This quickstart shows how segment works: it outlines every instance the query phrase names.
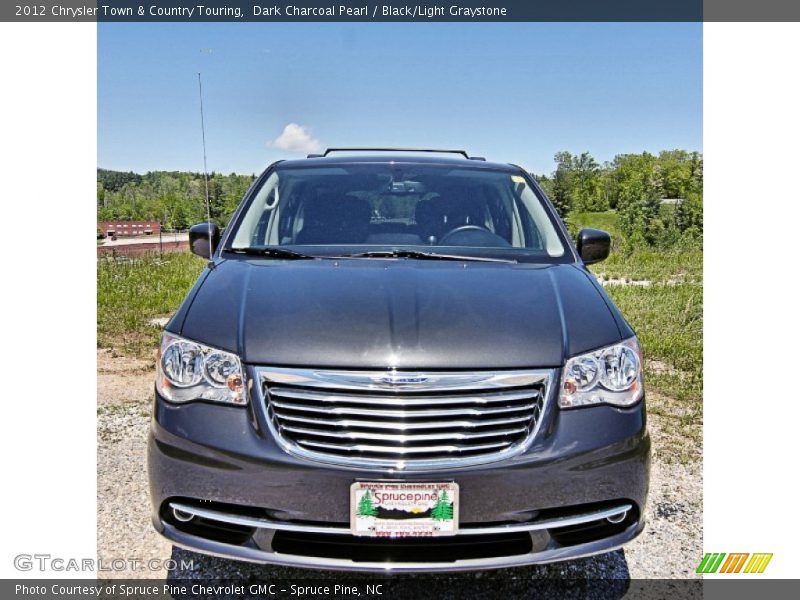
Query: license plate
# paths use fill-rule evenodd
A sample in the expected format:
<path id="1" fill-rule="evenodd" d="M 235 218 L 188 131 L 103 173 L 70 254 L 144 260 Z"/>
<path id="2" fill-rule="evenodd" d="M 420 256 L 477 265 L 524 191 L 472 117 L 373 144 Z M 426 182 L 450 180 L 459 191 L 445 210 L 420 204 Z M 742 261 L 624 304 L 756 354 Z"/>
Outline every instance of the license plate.
<path id="1" fill-rule="evenodd" d="M 351 530 L 353 535 L 358 536 L 395 538 L 402 537 L 431 537 L 456 535 L 458 528 L 459 489 L 456 482 L 435 483 L 389 482 L 357 482 L 351 485 L 350 495 L 351 517 Z"/>

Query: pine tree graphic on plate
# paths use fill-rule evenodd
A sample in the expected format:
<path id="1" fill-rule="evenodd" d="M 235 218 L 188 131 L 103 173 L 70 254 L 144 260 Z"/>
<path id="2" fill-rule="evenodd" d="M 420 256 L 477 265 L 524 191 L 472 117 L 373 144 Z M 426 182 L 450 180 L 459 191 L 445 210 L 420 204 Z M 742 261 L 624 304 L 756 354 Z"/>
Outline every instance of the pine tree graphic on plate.
<path id="1" fill-rule="evenodd" d="M 378 511 L 374 506 L 372 500 L 371 491 L 367 490 L 359 502 L 357 509 L 357 516 L 368 517 L 372 516 L 372 517 L 376 516 Z"/>
<path id="2" fill-rule="evenodd" d="M 438 520 L 453 520 L 453 506 L 449 498 L 446 490 L 443 490 L 432 509 L 431 514 L 431 518 Z"/>

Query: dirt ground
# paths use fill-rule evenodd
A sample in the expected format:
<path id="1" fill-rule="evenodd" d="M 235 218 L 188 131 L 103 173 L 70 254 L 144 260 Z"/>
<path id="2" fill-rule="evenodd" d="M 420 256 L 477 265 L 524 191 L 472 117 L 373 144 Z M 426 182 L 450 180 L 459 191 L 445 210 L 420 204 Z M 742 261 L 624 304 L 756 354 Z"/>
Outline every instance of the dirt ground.
<path id="1" fill-rule="evenodd" d="M 97 354 L 98 368 L 97 456 L 98 472 L 98 558 L 109 565 L 113 559 L 137 559 L 143 562 L 152 559 L 191 558 L 195 568 L 185 571 L 117 570 L 102 574 L 105 577 L 146 578 L 213 578 L 243 576 L 278 577 L 316 577 L 320 575 L 287 568 L 253 565 L 203 556 L 177 549 L 157 534 L 151 525 L 147 481 L 145 444 L 153 393 L 153 362 L 117 356 L 110 350 L 99 350 Z M 688 462 L 671 461 L 668 454 L 657 450 L 680 443 L 663 417 L 650 414 L 649 424 L 654 450 L 650 494 L 646 511 L 647 526 L 642 536 L 618 551 L 585 559 L 483 574 L 465 574 L 457 579 L 467 584 L 475 578 L 485 576 L 501 578 L 512 572 L 514 578 L 605 578 L 624 579 L 696 577 L 694 570 L 702 556 L 702 464 L 699 459 Z M 703 453 L 697 448 L 690 455 L 698 458 Z"/>

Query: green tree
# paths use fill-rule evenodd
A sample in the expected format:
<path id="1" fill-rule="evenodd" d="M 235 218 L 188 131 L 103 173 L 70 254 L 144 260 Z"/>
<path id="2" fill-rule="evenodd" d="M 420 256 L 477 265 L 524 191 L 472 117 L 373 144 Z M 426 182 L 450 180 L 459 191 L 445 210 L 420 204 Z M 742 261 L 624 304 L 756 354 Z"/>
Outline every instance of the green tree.
<path id="1" fill-rule="evenodd" d="M 225 200 L 223 196 L 223 186 L 220 178 L 213 174 L 209 179 L 208 188 L 209 208 L 211 219 L 218 222 L 224 213 L 224 208 Z"/>
<path id="2" fill-rule="evenodd" d="M 600 168 L 595 159 L 587 152 L 583 152 L 581 155 L 573 158 L 573 184 L 572 188 L 573 210 L 584 211 L 602 211 L 608 209 L 608 204 L 601 192 Z"/>
<path id="3" fill-rule="evenodd" d="M 443 490 L 431 511 L 431 517 L 436 520 L 453 520 L 453 505 L 449 498 L 446 490 Z"/>
<path id="4" fill-rule="evenodd" d="M 639 155 L 620 155 L 615 158 L 618 186 L 617 208 L 619 215 L 619 223 L 628 241 L 634 245 L 646 243 L 645 232 L 657 201 L 657 192 L 654 186 L 654 176 L 655 156 L 646 152 Z"/>
<path id="5" fill-rule="evenodd" d="M 548 176 L 543 174 L 541 175 L 531 172 L 530 174 L 533 179 L 535 179 L 550 199 L 552 200 L 553 194 L 553 180 Z"/>
<path id="6" fill-rule="evenodd" d="M 377 510 L 373 504 L 372 499 L 371 491 L 367 490 L 359 502 L 357 509 L 357 515 L 360 516 L 373 517 L 377 515 Z"/>
<path id="7" fill-rule="evenodd" d="M 206 215 L 204 177 L 202 173 L 157 171 L 149 172 L 144 175 L 97 169 L 97 220 L 147 219 L 158 219 L 167 228 L 183 229 L 192 224 L 204 220 Z M 225 225 L 244 194 L 254 179 L 256 175 L 223 175 L 211 173 L 209 183 L 209 195 L 212 216 L 221 225 Z"/>
<path id="8" fill-rule="evenodd" d="M 99 210 L 105 207 L 105 195 L 106 191 L 101 182 L 99 180 L 97 183 L 97 206 L 98 210 Z"/>
<path id="9" fill-rule="evenodd" d="M 703 208 L 702 195 L 695 191 L 693 191 L 688 194 L 686 199 L 679 204 L 676 208 L 675 215 L 675 221 L 678 229 L 684 237 L 690 240 L 702 240 L 703 224 Z"/>
<path id="10" fill-rule="evenodd" d="M 553 157 L 557 164 L 556 169 L 552 175 L 551 192 L 550 199 L 561 217 L 565 218 L 572 208 L 573 202 L 573 197 L 572 192 L 574 173 L 573 164 L 574 163 L 572 155 L 569 152 L 563 151 L 558 153 Z"/>
<path id="11" fill-rule="evenodd" d="M 615 168 L 613 163 L 605 162 L 601 170 L 599 177 L 599 194 L 602 199 L 603 210 L 616 209 L 618 196 L 618 183 Z"/>

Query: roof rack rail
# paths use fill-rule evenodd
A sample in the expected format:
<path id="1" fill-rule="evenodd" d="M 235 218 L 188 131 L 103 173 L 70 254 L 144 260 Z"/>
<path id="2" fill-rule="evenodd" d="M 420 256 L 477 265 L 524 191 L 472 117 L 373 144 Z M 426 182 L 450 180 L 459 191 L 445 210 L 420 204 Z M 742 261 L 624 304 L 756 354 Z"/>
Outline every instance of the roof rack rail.
<path id="1" fill-rule="evenodd" d="M 485 161 L 484 157 L 470 157 L 465 150 L 434 149 L 424 148 L 402 148 L 380 147 L 340 147 L 338 148 L 327 148 L 323 154 L 308 154 L 306 158 L 318 158 L 325 157 L 334 152 L 348 152 L 352 151 L 367 152 L 414 152 L 459 154 L 470 160 L 480 160 Z"/>

